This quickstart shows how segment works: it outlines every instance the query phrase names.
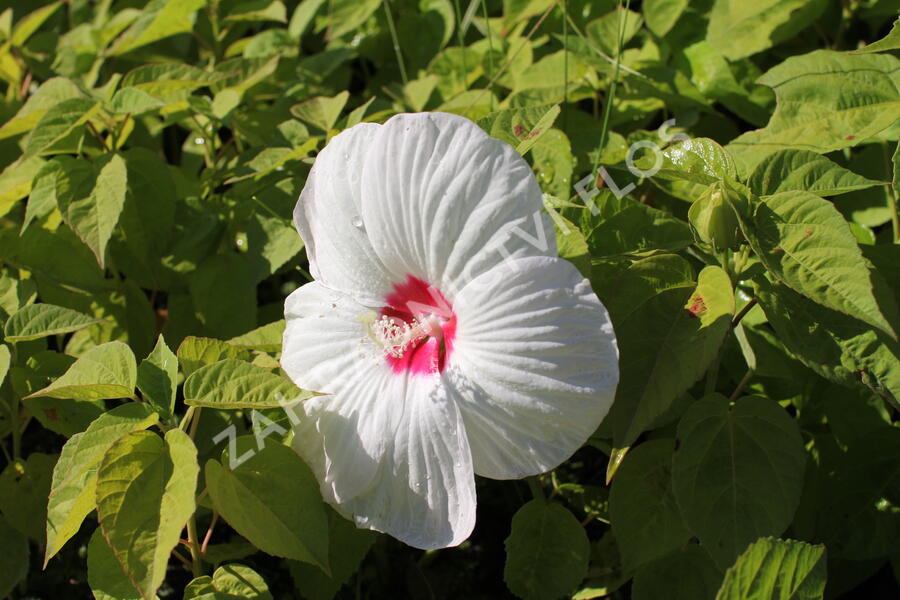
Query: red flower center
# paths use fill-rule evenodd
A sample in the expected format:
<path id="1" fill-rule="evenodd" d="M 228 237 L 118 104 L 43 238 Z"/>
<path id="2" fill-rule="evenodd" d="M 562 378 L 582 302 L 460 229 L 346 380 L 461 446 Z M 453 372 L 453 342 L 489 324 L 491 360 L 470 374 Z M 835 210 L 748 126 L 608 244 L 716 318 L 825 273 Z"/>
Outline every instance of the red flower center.
<path id="1" fill-rule="evenodd" d="M 452 351 L 456 330 L 456 317 L 449 303 L 439 290 L 416 277 L 408 275 L 405 282 L 396 284 L 385 299 L 386 306 L 382 309 L 380 318 L 376 323 L 378 337 L 385 340 L 386 358 L 395 373 L 431 374 L 443 372 Z"/>

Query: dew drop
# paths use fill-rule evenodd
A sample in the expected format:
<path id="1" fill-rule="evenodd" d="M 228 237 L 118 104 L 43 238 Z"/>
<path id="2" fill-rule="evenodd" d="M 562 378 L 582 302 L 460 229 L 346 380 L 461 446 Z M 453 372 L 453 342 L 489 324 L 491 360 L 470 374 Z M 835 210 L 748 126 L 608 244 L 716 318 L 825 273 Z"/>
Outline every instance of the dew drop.
<path id="1" fill-rule="evenodd" d="M 197 145 L 201 145 L 205 144 L 205 139 L 200 137 L 196 137 L 198 138 L 195 138 L 194 143 Z"/>
<path id="2" fill-rule="evenodd" d="M 355 216 L 351 221 L 353 226 L 363 231 L 365 230 L 364 224 L 359 216 Z"/>

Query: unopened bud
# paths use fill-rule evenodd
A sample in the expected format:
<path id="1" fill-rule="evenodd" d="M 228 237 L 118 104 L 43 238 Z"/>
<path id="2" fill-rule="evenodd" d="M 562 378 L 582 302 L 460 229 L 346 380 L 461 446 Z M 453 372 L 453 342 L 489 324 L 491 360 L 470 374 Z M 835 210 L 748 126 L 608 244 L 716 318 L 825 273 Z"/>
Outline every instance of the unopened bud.
<path id="1" fill-rule="evenodd" d="M 712 245 L 715 250 L 737 249 L 739 240 L 738 225 L 738 220 L 731 202 L 730 195 L 734 195 L 733 191 L 720 184 L 713 184 L 706 192 L 691 205 L 688 214 L 688 218 L 697 238 L 702 241 Z"/>

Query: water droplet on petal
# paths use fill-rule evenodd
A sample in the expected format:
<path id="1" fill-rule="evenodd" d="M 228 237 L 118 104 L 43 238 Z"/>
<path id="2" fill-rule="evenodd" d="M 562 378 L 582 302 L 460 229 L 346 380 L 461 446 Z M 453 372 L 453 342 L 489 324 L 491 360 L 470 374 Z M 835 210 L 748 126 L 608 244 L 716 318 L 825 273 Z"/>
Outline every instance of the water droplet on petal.
<path id="1" fill-rule="evenodd" d="M 353 226 L 363 231 L 365 230 L 365 228 L 361 218 L 358 215 L 351 220 Z"/>

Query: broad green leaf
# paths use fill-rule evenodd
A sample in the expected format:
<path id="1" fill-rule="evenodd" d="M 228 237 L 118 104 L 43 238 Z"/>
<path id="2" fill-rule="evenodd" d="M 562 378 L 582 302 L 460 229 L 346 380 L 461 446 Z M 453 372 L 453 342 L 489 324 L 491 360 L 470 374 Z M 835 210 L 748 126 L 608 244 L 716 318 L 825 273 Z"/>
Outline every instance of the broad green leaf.
<path id="1" fill-rule="evenodd" d="M 329 26 L 328 37 L 332 39 L 340 37 L 346 34 L 357 30 L 382 4 L 381 0 L 331 0 L 329 4 L 328 19 Z"/>
<path id="2" fill-rule="evenodd" d="M 256 280 L 250 262 L 245 256 L 234 253 L 214 255 L 203 262 L 190 279 L 189 288 L 191 297 L 197 317 L 214 336 L 225 338 L 230 338 L 248 332 L 257 326 Z"/>
<path id="3" fill-rule="evenodd" d="M 651 152 L 636 161 L 637 166 L 648 172 L 658 163 L 660 168 L 654 176 L 675 180 L 707 185 L 720 180 L 733 180 L 737 178 L 735 163 L 728 151 L 716 142 L 707 138 L 693 138 L 673 144 L 662 150 L 661 155 L 656 152 Z"/>
<path id="4" fill-rule="evenodd" d="M 832 196 L 856 190 L 865 189 L 886 183 L 866 178 L 836 164 L 827 158 L 811 151 L 803 150 L 785 149 L 773 153 L 759 162 L 748 179 L 747 184 L 753 192 L 761 196 L 765 196 L 787 191 L 807 191 L 820 196 Z"/>
<path id="5" fill-rule="evenodd" d="M 57 180 L 57 200 L 64 219 L 80 238 L 92 251 L 101 267 L 105 267 L 105 257 L 106 247 L 119 220 L 125 202 L 127 187 L 127 171 L 124 159 L 118 154 L 108 154 L 96 159 L 90 172 L 80 167 L 74 159 L 68 159 Z"/>
<path id="6" fill-rule="evenodd" d="M 186 379 L 184 386 L 185 403 L 189 405 L 225 409 L 254 408 L 278 408 L 284 404 L 309 397 L 311 393 L 300 390 L 287 378 L 273 373 L 265 369 L 237 359 L 226 359 L 197 369 Z"/>
<path id="7" fill-rule="evenodd" d="M 822 491 L 821 506 L 818 511 L 819 535 L 827 547 L 831 556 L 855 560 L 876 560 L 895 551 L 900 531 L 900 430 L 895 427 L 882 427 L 852 441 L 846 452 L 835 460 L 835 465 L 829 470 L 827 484 Z"/>
<path id="8" fill-rule="evenodd" d="M 165 418 L 169 417 L 173 414 L 175 403 L 177 387 L 178 359 L 166 344 L 164 338 L 160 335 L 153 350 L 147 358 L 141 361 L 137 371 L 136 385 L 147 402 Z"/>
<path id="9" fill-rule="evenodd" d="M 721 573 L 706 551 L 696 544 L 690 544 L 685 547 L 640 567 L 635 574 L 632 589 L 632 600 L 708 600 L 713 600 L 722 578 Z"/>
<path id="10" fill-rule="evenodd" d="M 141 600 L 141 595 L 126 575 L 112 550 L 104 538 L 100 527 L 97 527 L 91 537 L 87 551 L 87 579 L 95 600 Z"/>
<path id="11" fill-rule="evenodd" d="M 217 339 L 189 336 L 184 339 L 177 350 L 177 356 L 186 377 L 190 376 L 193 372 L 202 367 L 227 359 L 237 359 L 248 358 L 246 350 L 233 346 L 226 342 Z"/>
<path id="12" fill-rule="evenodd" d="M 231 9 L 224 20 L 226 23 L 237 22 L 258 22 L 271 21 L 287 23 L 287 14 L 285 5 L 279 0 L 253 0 L 238 4 Z"/>
<path id="13" fill-rule="evenodd" d="M 893 24 L 891 31 L 883 38 L 867 45 L 853 52 L 855 54 L 861 54 L 882 52 L 900 49 L 900 17 Z"/>
<path id="14" fill-rule="evenodd" d="M 490 135 L 511 145 L 523 156 L 530 150 L 551 127 L 560 113 L 560 108 L 558 104 L 543 106 L 534 106 L 503 110 L 491 113 L 478 120 L 477 124 Z"/>
<path id="15" fill-rule="evenodd" d="M 112 56 L 120 55 L 159 40 L 179 33 L 192 31 L 193 23 L 193 16 L 196 10 L 206 5 L 206 0 L 152 0 L 143 9 L 139 18 L 122 35 L 109 51 Z"/>
<path id="16" fill-rule="evenodd" d="M 20 47 L 24 45 L 34 32 L 38 30 L 45 21 L 55 13 L 58 8 L 62 5 L 62 1 L 60 0 L 39 8 L 31 12 L 17 22 L 10 39 L 11 45 Z"/>
<path id="17" fill-rule="evenodd" d="M 103 535 L 126 574 L 145 599 L 152 600 L 165 577 L 170 554 L 178 543 L 186 522 L 194 513 L 198 472 L 197 451 L 192 440 L 178 428 L 166 432 L 165 440 L 151 431 L 138 431 L 125 435 L 110 447 L 97 470 L 96 495 L 98 519 Z"/>
<path id="18" fill-rule="evenodd" d="M 230 339 L 227 343 L 231 346 L 267 352 L 275 352 L 281 350 L 283 336 L 286 325 L 285 320 L 280 320 L 271 322 L 240 336 Z"/>
<path id="19" fill-rule="evenodd" d="M 610 491 L 609 508 L 610 522 L 622 553 L 623 563 L 630 569 L 662 557 L 684 545 L 691 536 L 681 517 L 671 485 L 671 471 L 672 457 L 675 446 L 673 439 L 660 439 L 642 443 L 628 453 L 617 473 Z"/>
<path id="20" fill-rule="evenodd" d="M 332 130 L 349 98 L 349 92 L 343 91 L 333 97 L 319 96 L 306 101 L 291 108 L 291 113 L 298 118 L 316 127 L 326 133 Z"/>
<path id="21" fill-rule="evenodd" d="M 827 4 L 826 0 L 758 0 L 752 3 L 740 0 L 716 0 L 711 10 L 707 39 L 713 45 L 728 59 L 732 61 L 752 55 L 791 38 L 807 27 L 821 15 Z"/>
<path id="22" fill-rule="evenodd" d="M 85 246 L 69 228 L 61 227 L 52 232 L 40 227 L 30 227 L 20 235 L 12 228 L 0 229 L 0 246 L 4 250 L 3 258 L 8 264 L 27 269 L 39 278 L 45 278 L 48 282 L 68 288 L 93 293 L 102 292 L 110 289 L 110 282 L 105 279 L 104 275 L 91 251 Z"/>
<path id="23" fill-rule="evenodd" d="M 227 468 L 215 460 L 207 461 L 205 469 L 206 481 L 213 506 L 234 529 L 261 550 L 269 554 L 315 564 L 327 570 L 329 546 L 327 516 L 315 477 L 296 452 L 289 448 L 270 441 L 261 450 L 245 448 L 254 438 L 245 437 L 239 440 L 239 452 L 230 462 L 252 450 L 252 456 L 234 469 Z"/>
<path id="24" fill-rule="evenodd" d="M 806 455 L 797 423 L 775 401 L 754 396 L 742 398 L 732 407 L 724 396 L 712 394 L 691 404 L 679 423 L 677 432 L 680 445 L 673 459 L 673 488 L 685 522 L 722 569 L 728 566 L 749 543 L 762 536 L 779 535 L 790 523 L 800 500 Z"/>
<path id="25" fill-rule="evenodd" d="M 79 357 L 76 361 L 63 375 L 46 387 L 31 394 L 28 398 L 47 397 L 87 401 L 107 399 L 128 398 L 133 396 L 136 382 L 137 370 L 134 356 L 130 348 L 122 342 L 112 341 L 92 348 Z"/>
<path id="26" fill-rule="evenodd" d="M 288 565 L 295 587 L 301 596 L 307 600 L 331 600 L 357 570 L 377 537 L 374 532 L 357 528 L 354 523 L 341 516 L 335 511 L 328 507 L 328 519 L 329 559 L 330 575 L 325 574 L 321 569 L 311 564 L 291 560 Z"/>
<path id="27" fill-rule="evenodd" d="M 728 571 L 715 600 L 822 600 L 825 591 L 826 573 L 825 547 L 821 545 L 815 546 L 800 541 L 763 538 L 750 545 L 738 558 L 735 564 Z"/>
<path id="28" fill-rule="evenodd" d="M 187 99 L 192 91 L 212 84 L 224 76 L 214 75 L 197 67 L 182 63 L 144 64 L 128 72 L 122 79 L 119 92 L 132 89 L 164 104 L 168 104 Z M 144 102 L 148 102 L 144 96 L 131 96 L 136 100 L 144 97 Z"/>
<path id="29" fill-rule="evenodd" d="M 132 87 L 127 87 L 118 90 L 108 104 L 107 108 L 111 113 L 118 114 L 126 114 L 139 115 L 150 111 L 157 110 L 165 106 L 165 102 L 154 97 L 142 90 Z"/>
<path id="30" fill-rule="evenodd" d="M 47 111 L 64 100 L 79 97 L 83 97 L 83 93 L 72 80 L 61 77 L 52 77 L 44 82 L 34 93 L 30 94 L 26 102 L 13 117 L 5 122 L 0 129 L 0 140 L 30 131 Z"/>
<path id="31" fill-rule="evenodd" d="M 33 279 L 19 279 L 0 274 L 0 321 L 5 322 L 8 318 L 22 307 L 32 303 L 36 300 L 37 294 L 37 288 Z"/>
<path id="32" fill-rule="evenodd" d="M 892 400 L 895 406 L 900 406 L 900 342 L 858 320 L 809 300 L 782 284 L 759 279 L 755 283 L 756 294 L 779 340 L 793 355 L 818 374 L 832 381 L 851 387 L 863 386 L 882 397 Z"/>
<path id="33" fill-rule="evenodd" d="M 573 514 L 557 503 L 535 499 L 522 506 L 513 517 L 509 537 L 505 540 L 506 560 L 504 571 L 504 580 L 511 591 L 524 600 L 554 600 L 566 594 L 572 593 L 585 576 L 587 571 L 590 548 L 586 533 Z"/>
<path id="34" fill-rule="evenodd" d="M 641 29 L 643 22 L 641 14 L 626 9 L 620 5 L 613 10 L 586 25 L 586 33 L 593 43 L 611 56 L 618 54 L 618 45 L 621 37 L 623 48 L 637 33 Z"/>
<path id="35" fill-rule="evenodd" d="M 193 580 L 185 587 L 184 600 L 273 600 L 263 577 L 248 567 L 235 563 L 230 563 L 216 569 L 212 576 L 203 576 Z"/>
<path id="36" fill-rule="evenodd" d="M 689 246 L 694 240 L 688 224 L 666 212 L 653 208 L 624 196 L 618 199 L 608 190 L 603 190 L 591 200 L 598 213 L 593 215 L 591 211 L 582 211 L 581 226 L 593 258 L 608 256 L 625 255 L 652 250 L 677 250 Z"/>
<path id="37" fill-rule="evenodd" d="M 316 14 L 319 10 L 326 2 L 326 0 L 302 0 L 296 8 L 293 13 L 287 28 L 288 34 L 294 39 L 299 41 L 301 37 L 306 31 L 312 23 Z"/>
<path id="38" fill-rule="evenodd" d="M 754 204 L 751 217 L 742 221 L 742 227 L 748 240 L 768 271 L 792 289 L 825 306 L 862 320 L 893 336 L 894 333 L 883 308 L 876 299 L 873 287 L 873 277 L 846 221 L 830 202 L 804 191 L 780 192 Z"/>
<path id="39" fill-rule="evenodd" d="M 11 354 L 8 346 L 4 344 L 0 344 L 0 386 L 2 386 L 10 367 L 11 361 Z"/>
<path id="40" fill-rule="evenodd" d="M 65 444 L 54 470 L 47 512 L 47 543 L 44 566 L 71 537 L 77 533 L 84 518 L 96 505 L 96 494 L 97 468 L 109 448 L 120 438 L 132 432 L 145 429 L 158 421 L 158 417 L 141 404 L 130 403 L 115 408 L 101 415 L 84 432 L 73 435 Z"/>
<path id="41" fill-rule="evenodd" d="M 24 232 L 34 220 L 45 217 L 58 207 L 57 192 L 57 181 L 64 168 L 64 162 L 58 157 L 42 164 L 40 168 L 35 174 L 32 180 L 32 184 L 27 203 L 24 221 L 20 230 Z M 36 157 L 33 161 L 42 161 Z"/>
<path id="42" fill-rule="evenodd" d="M 20 459 L 7 465 L 0 476 L 0 511 L 12 527 L 31 538 L 40 544 L 44 543 L 46 524 L 46 505 L 51 486 L 52 472 L 59 456 L 55 455 L 33 452 L 24 461 Z"/>
<path id="43" fill-rule="evenodd" d="M 777 102 L 776 110 L 766 127 L 745 133 L 728 144 L 727 148 L 740 164 L 743 172 L 748 173 L 766 155 L 777 150 L 789 148 L 825 153 L 853 146 L 895 124 L 900 107 L 900 59 L 889 55 L 853 55 L 825 50 L 817 50 L 807 54 L 791 57 L 770 70 L 757 81 L 774 89 Z"/>
<path id="44" fill-rule="evenodd" d="M 44 160 L 36 156 L 23 161 L 8 165 L 0 174 L 0 217 L 6 215 L 17 203 L 21 199 L 29 195 L 32 189 L 33 180 L 45 164 Z"/>
<path id="45" fill-rule="evenodd" d="M 662 37 L 668 33 L 676 23 L 681 15 L 688 6 L 688 0 L 645 0 L 641 6 L 643 16 L 648 28 L 658 36 Z"/>
<path id="46" fill-rule="evenodd" d="M 77 97 L 61 101 L 47 110 L 38 121 L 32 130 L 25 143 L 22 159 L 26 159 L 44 153 L 53 149 L 54 145 L 70 136 L 85 124 L 100 108 L 100 103 L 95 100 Z"/>
<path id="47" fill-rule="evenodd" d="M 8 524 L 4 518 L 0 517 L 0 555 L 4 556 L 0 564 L 0 597 L 8 597 L 20 581 L 26 577 L 29 567 L 29 546 L 27 538 Z"/>
<path id="48" fill-rule="evenodd" d="M 621 378 L 610 414 L 616 448 L 628 446 L 671 406 L 673 402 L 704 374 L 716 355 L 730 325 L 735 306 L 734 296 L 728 275 L 720 267 L 707 267 L 700 273 L 696 287 L 679 281 L 677 277 L 661 283 L 646 278 L 658 277 L 657 265 L 665 265 L 663 261 L 641 262 L 635 264 L 621 281 L 616 293 L 622 299 L 610 309 L 619 342 Z M 658 286 L 660 291 L 647 293 L 649 289 Z M 618 303 L 626 304 L 623 311 L 618 309 Z M 663 271 L 663 276 L 672 277 Z"/>
<path id="49" fill-rule="evenodd" d="M 25 306 L 12 315 L 4 327 L 4 334 L 7 341 L 16 342 L 22 342 L 76 331 L 102 321 L 71 309 L 50 304 L 40 303 Z"/>

